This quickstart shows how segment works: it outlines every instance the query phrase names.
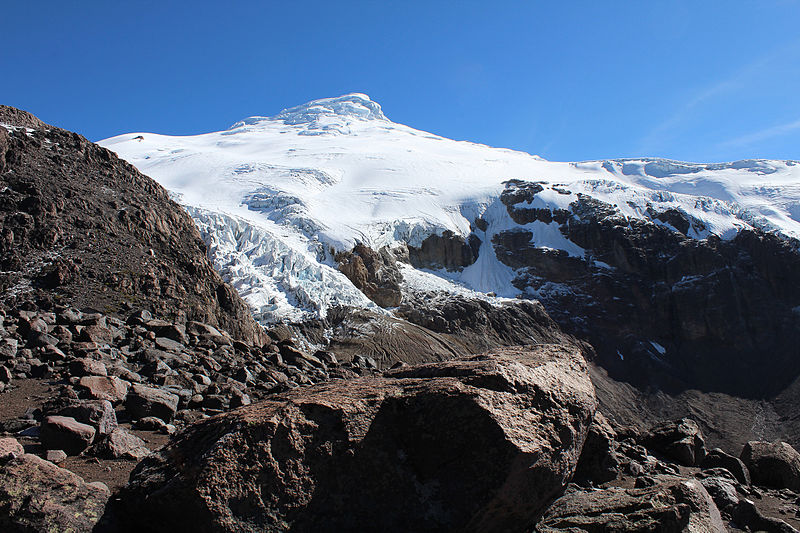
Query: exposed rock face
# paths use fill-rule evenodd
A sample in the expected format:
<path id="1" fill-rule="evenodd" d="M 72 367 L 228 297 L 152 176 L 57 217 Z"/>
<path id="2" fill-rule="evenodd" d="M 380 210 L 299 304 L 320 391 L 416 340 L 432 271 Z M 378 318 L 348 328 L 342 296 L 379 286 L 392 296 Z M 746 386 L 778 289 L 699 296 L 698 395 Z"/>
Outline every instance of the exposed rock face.
<path id="1" fill-rule="evenodd" d="M 474 263 L 477 258 L 481 242 L 475 235 L 471 235 L 466 239 L 462 236 L 455 234 L 447 229 L 441 236 L 434 234 L 426 238 L 419 247 L 408 246 L 409 258 L 411 265 L 418 268 L 444 269 L 452 271 L 461 269 Z"/>
<path id="2" fill-rule="evenodd" d="M 77 134 L 43 124 L 33 116 L 12 108 L 0 106 L 0 123 L 18 126 L 10 130 L 0 127 L 0 187 L 4 190 L 0 207 L 0 291 L 7 304 L 32 299 L 45 306 L 55 301 L 117 313 L 132 305 L 149 308 L 160 315 L 200 321 L 220 326 L 242 339 L 255 342 L 261 339 L 261 328 L 253 321 L 249 308 L 213 269 L 198 231 L 188 214 L 170 199 L 166 190 L 109 151 L 91 143 Z M 87 328 L 85 334 L 91 342 L 110 342 L 102 328 Z"/>
<path id="3" fill-rule="evenodd" d="M 0 460 L 0 530 L 9 532 L 48 531 L 63 531 L 86 532 L 91 531 L 102 515 L 110 494 L 107 488 L 97 484 L 87 484 L 78 476 L 49 462 L 28 453 L 10 460 Z"/>
<path id="4" fill-rule="evenodd" d="M 616 379 L 633 383 L 642 389 L 657 388 L 673 393 L 689 388 L 752 397 L 769 397 L 784 389 L 800 372 L 796 348 L 800 340 L 800 316 L 794 310 L 800 302 L 800 256 L 797 243 L 758 231 L 742 231 L 732 240 L 689 238 L 706 229 L 679 211 L 647 212 L 648 220 L 628 218 L 615 207 L 583 195 L 566 211 L 532 207 L 543 186 L 533 182 L 511 181 L 501 196 L 511 218 L 521 224 L 537 221 L 556 225 L 561 235 L 586 251 L 585 257 L 571 256 L 565 252 L 535 247 L 529 231 L 521 227 L 496 234 L 493 243 L 498 260 L 520 271 L 515 286 L 537 296 L 564 330 L 590 342 L 598 352 L 598 362 Z"/>
<path id="5" fill-rule="evenodd" d="M 489 530 L 522 531 L 531 527 L 546 503 L 563 488 L 573 472 L 596 404 L 583 360 L 578 353 L 551 345 L 526 349 L 509 349 L 463 360 L 409 367 L 389 372 L 384 376 L 329 383 L 302 389 L 196 424 L 163 450 L 146 458 L 134 471 L 130 484 L 121 495 L 121 523 L 138 530 L 169 531 L 177 528 L 204 531 L 275 530 L 312 531 L 371 530 L 394 531 L 423 530 Z"/>
<path id="6" fill-rule="evenodd" d="M 706 490 L 699 481 L 663 476 L 653 486 L 633 489 L 613 488 L 598 490 L 568 492 L 550 507 L 535 530 L 540 533 L 586 533 L 603 531 L 625 533 L 651 532 L 672 533 L 723 533 L 727 531 L 722 521 L 719 511 Z"/>
<path id="7" fill-rule="evenodd" d="M 336 259 L 339 263 L 339 270 L 360 290 L 369 298 L 381 307 L 396 307 L 402 302 L 402 293 L 400 287 L 402 276 L 397 266 L 395 257 L 386 246 L 376 251 L 362 244 L 357 244 L 351 252 L 343 252 L 337 255 Z"/>
<path id="8" fill-rule="evenodd" d="M 783 442 L 770 443 L 766 442 L 751 441 L 746 444 L 741 453 L 741 458 L 749 471 L 753 482 L 759 484 L 777 488 L 787 488 L 800 493 L 800 454 L 790 444 Z"/>

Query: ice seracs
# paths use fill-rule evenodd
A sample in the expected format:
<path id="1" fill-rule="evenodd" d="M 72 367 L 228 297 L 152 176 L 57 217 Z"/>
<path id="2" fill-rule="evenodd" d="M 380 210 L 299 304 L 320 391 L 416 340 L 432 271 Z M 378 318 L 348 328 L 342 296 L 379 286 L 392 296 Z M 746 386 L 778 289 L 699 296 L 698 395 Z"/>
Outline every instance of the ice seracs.
<path id="1" fill-rule="evenodd" d="M 305 104 L 285 109 L 276 115 L 271 117 L 253 116 L 234 124 L 229 130 L 237 130 L 241 128 L 271 122 L 279 122 L 285 125 L 298 126 L 298 134 L 311 135 L 330 133 L 346 134 L 352 131 L 347 127 L 354 121 L 388 121 L 378 103 L 371 100 L 367 95 L 360 93 L 351 93 L 340 97 L 315 100 Z"/>
<path id="2" fill-rule="evenodd" d="M 269 117 L 252 116 L 223 131 L 183 137 L 131 132 L 101 142 L 177 195 L 203 228 L 214 261 L 265 320 L 323 314 L 331 305 L 369 305 L 335 269 L 334 252 L 351 249 L 357 241 L 374 248 L 418 246 L 430 235 L 448 232 L 465 237 L 473 234 L 482 240 L 477 261 L 459 272 L 437 273 L 472 290 L 512 297 L 520 293 L 511 282 L 516 273 L 496 259 L 492 244 L 493 235 L 518 225 L 498 200 L 510 179 L 539 183 L 541 189 L 530 202 L 517 207 L 568 212 L 578 199 L 587 196 L 614 206 L 621 215 L 672 227 L 652 214 L 674 209 L 691 222 L 687 235 L 700 240 L 713 234 L 727 240 L 743 229 L 758 228 L 795 238 L 800 237 L 800 165 L 793 161 L 752 160 L 717 164 L 696 164 L 650 158 L 576 162 L 549 162 L 527 153 L 448 139 L 389 121 L 379 105 L 360 92 L 291 107 Z M 534 246 L 566 251 L 571 257 L 583 257 L 583 249 L 566 239 L 555 224 L 538 221 L 519 227 L 530 232 Z M 236 231 L 227 231 L 225 224 L 236 226 Z M 488 227 L 475 226 L 480 218 Z"/>

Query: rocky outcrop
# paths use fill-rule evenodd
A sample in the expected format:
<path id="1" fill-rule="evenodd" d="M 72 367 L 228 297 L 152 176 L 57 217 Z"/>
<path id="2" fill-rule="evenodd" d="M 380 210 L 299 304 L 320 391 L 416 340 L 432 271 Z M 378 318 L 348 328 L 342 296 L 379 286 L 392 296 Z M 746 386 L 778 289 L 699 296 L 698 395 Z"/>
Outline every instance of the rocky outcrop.
<path id="1" fill-rule="evenodd" d="M 582 256 L 531 244 L 531 232 L 525 228 L 511 228 L 494 234 L 493 245 L 498 259 L 518 271 L 514 284 L 523 292 L 535 295 L 565 331 L 590 342 L 597 352 L 597 361 L 613 378 L 631 383 L 643 390 L 660 389 L 673 394 L 690 389 L 756 398 L 768 398 L 785 389 L 800 373 L 796 347 L 800 341 L 800 316 L 794 310 L 800 301 L 800 255 L 797 242 L 758 230 L 743 231 L 728 241 L 709 234 L 702 224 L 676 209 L 659 212 L 651 208 L 643 218 L 626 217 L 619 208 L 580 194 L 567 211 L 549 208 L 536 196 L 544 190 L 540 183 L 517 181 L 508 182 L 501 198 L 513 220 L 519 224 L 534 222 L 555 225 L 563 237 L 586 252 Z"/>
<path id="2" fill-rule="evenodd" d="M 396 364 L 415 364 L 452 359 L 491 350 L 497 347 L 536 344 L 556 344 L 571 346 L 585 354 L 591 353 L 591 347 L 562 332 L 558 325 L 548 316 L 541 304 L 532 301 L 494 302 L 436 292 L 405 292 L 403 303 L 389 316 L 368 311 L 345 308 L 332 308 L 324 320 L 311 320 L 291 326 L 297 336 L 317 345 L 322 345 L 342 363 L 357 361 L 361 356 L 373 359 L 384 370 Z"/>
<path id="3" fill-rule="evenodd" d="M 422 241 L 419 247 L 408 246 L 409 262 L 416 268 L 445 269 L 450 271 L 459 270 L 474 263 L 477 258 L 481 243 L 478 237 L 471 233 L 467 238 L 455 234 L 449 230 L 445 230 L 442 235 L 432 234 Z"/>
<path id="4" fill-rule="evenodd" d="M 91 532 L 102 515 L 111 492 L 103 484 L 85 483 L 83 479 L 71 472 L 33 455 L 25 454 L 9 460 L 0 459 L 0 530 L 9 532 L 48 531 L 62 531 Z"/>
<path id="5" fill-rule="evenodd" d="M 601 531 L 610 531 L 622 533 L 634 533 L 646 531 L 669 533 L 723 533 L 727 531 L 718 509 L 703 485 L 697 480 L 683 479 L 671 476 L 663 476 L 656 479 L 652 486 L 628 489 L 620 488 L 609 488 L 601 490 L 576 490 L 569 492 L 554 503 L 537 526 L 536 531 L 540 533 L 587 533 Z"/>
<path id="6" fill-rule="evenodd" d="M 369 298 L 381 307 L 396 307 L 402 302 L 402 295 L 400 284 L 403 279 L 394 256 L 386 246 L 376 251 L 362 244 L 357 244 L 351 252 L 342 252 L 336 255 L 336 259 L 339 264 L 339 270 L 360 290 Z"/>
<path id="7" fill-rule="evenodd" d="M 392 531 L 427 530 L 489 530 L 522 531 L 531 527 L 548 501 L 562 489 L 573 473 L 596 403 L 583 360 L 577 352 L 553 346 L 511 349 L 455 361 L 402 368 L 377 377 L 330 383 L 294 391 L 197 424 L 164 449 L 148 457 L 136 468 L 116 510 L 121 524 L 136 530 L 169 531 L 176 528 L 200 531 L 278 530 L 309 531 L 373 530 Z"/>
<path id="8" fill-rule="evenodd" d="M 28 113 L 3 106 L 0 110 L 0 140 L 0 189 L 4 190 L 0 206 L 0 293 L 8 305 L 33 300 L 42 308 L 58 303 L 122 314 L 132 307 L 146 307 L 157 314 L 183 320 L 196 320 L 220 326 L 239 338 L 254 343 L 260 342 L 263 333 L 252 317 L 249 308 L 213 269 L 197 229 L 188 214 L 170 199 L 166 190 L 109 151 L 76 134 L 44 124 Z"/>

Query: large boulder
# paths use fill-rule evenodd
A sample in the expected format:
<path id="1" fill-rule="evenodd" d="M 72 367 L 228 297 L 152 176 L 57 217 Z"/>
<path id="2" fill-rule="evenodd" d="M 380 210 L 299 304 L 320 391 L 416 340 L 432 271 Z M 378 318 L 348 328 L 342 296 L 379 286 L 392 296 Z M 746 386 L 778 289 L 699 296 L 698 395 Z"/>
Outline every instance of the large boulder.
<path id="1" fill-rule="evenodd" d="M 31 454 L 25 454 L 6 461 L 0 460 L 0 531 L 9 532 L 59 531 L 86 532 L 92 531 L 102 514 L 110 494 L 108 488 L 100 484 L 87 483 L 80 477 L 71 472 Z"/>
<path id="2" fill-rule="evenodd" d="M 125 459 L 140 460 L 150 453 L 144 441 L 140 438 L 122 428 L 117 428 L 110 433 L 100 447 L 99 452 L 104 456 L 117 459 Z"/>
<path id="3" fill-rule="evenodd" d="M 91 444 L 95 436 L 96 432 L 95 428 L 89 425 L 81 423 L 71 417 L 59 416 L 55 415 L 46 417 L 41 424 L 40 433 L 40 439 L 43 446 L 48 450 L 54 450 L 59 449 L 64 451 L 70 455 L 75 455 L 79 454 Z"/>
<path id="4" fill-rule="evenodd" d="M 79 383 L 79 387 L 83 393 L 93 399 L 100 400 L 106 400 L 114 404 L 118 404 L 125 400 L 128 393 L 129 383 L 114 376 L 103 376 L 93 375 L 80 378 Z"/>
<path id="5" fill-rule="evenodd" d="M 16 439 L 7 437 L 3 438 L 0 438 L 0 461 L 11 458 L 23 455 L 25 453 L 23 447 Z"/>
<path id="6" fill-rule="evenodd" d="M 651 429 L 643 439 L 643 443 L 647 447 L 663 454 L 669 458 L 677 461 L 686 466 L 694 466 L 701 463 L 706 453 L 705 442 L 698 424 L 692 419 L 684 418 L 679 420 L 660 423 Z"/>
<path id="7" fill-rule="evenodd" d="M 132 388 L 127 397 L 125 405 L 129 414 L 133 419 L 137 419 L 149 416 L 154 416 L 160 418 L 166 422 L 170 422 L 176 413 L 180 398 L 176 395 L 161 389 L 138 384 L 133 384 Z"/>
<path id="8" fill-rule="evenodd" d="M 707 453 L 700 466 L 702 469 L 719 468 L 725 468 L 736 478 L 739 483 L 746 485 L 750 485 L 750 475 L 748 469 L 742 460 L 725 452 L 719 448 L 715 448 Z"/>
<path id="9" fill-rule="evenodd" d="M 467 359 L 402 368 L 379 376 L 331 382 L 300 389 L 194 424 L 163 449 L 138 464 L 121 496 L 118 512 L 120 526 L 135 530 L 251 531 L 260 530 L 325 531 L 493 530 L 502 531 L 529 531 L 547 503 L 563 489 L 573 473 L 597 403 L 583 358 L 575 351 L 551 345 L 497 351 Z"/>
<path id="10" fill-rule="evenodd" d="M 671 476 L 662 476 L 653 486 L 638 488 L 609 488 L 602 490 L 578 490 L 569 492 L 554 502 L 535 529 L 539 533 L 585 533 L 593 532 L 635 533 L 642 532 L 679 533 L 723 533 L 727 531 L 722 521 L 719 510 L 700 481 L 693 479 L 683 479 Z"/>
<path id="11" fill-rule="evenodd" d="M 787 488 L 800 493 L 800 454 L 792 446 L 785 442 L 777 442 L 749 441 L 743 448 L 740 457 L 749 470 L 753 483 L 778 488 Z"/>

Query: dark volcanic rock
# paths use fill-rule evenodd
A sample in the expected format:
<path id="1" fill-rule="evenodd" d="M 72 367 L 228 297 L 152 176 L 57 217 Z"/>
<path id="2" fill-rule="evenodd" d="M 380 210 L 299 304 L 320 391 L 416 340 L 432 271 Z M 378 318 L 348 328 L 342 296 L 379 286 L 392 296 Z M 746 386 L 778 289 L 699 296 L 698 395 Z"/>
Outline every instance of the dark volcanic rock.
<path id="1" fill-rule="evenodd" d="M 150 451 L 143 440 L 127 431 L 121 428 L 117 428 L 110 433 L 101 445 L 100 453 L 111 458 L 118 458 L 140 460 L 148 455 Z"/>
<path id="2" fill-rule="evenodd" d="M 585 441 L 576 470 L 575 478 L 579 480 L 588 480 L 595 484 L 605 483 L 616 478 L 618 474 L 620 463 L 616 449 L 616 433 L 602 414 L 598 411 L 596 412 Z"/>
<path id="3" fill-rule="evenodd" d="M 403 278 L 396 263 L 396 259 L 386 247 L 376 251 L 362 244 L 357 244 L 351 252 L 343 252 L 337 255 L 336 259 L 339 264 L 339 270 L 347 276 L 350 281 L 370 299 L 382 307 L 395 307 L 401 303 L 402 295 L 400 284 Z"/>
<path id="4" fill-rule="evenodd" d="M 71 472 L 33 455 L 27 454 L 7 461 L 0 460 L 0 530 L 7 532 L 91 532 L 101 516 L 110 494 L 107 488 L 97 484 L 88 484 L 80 477 Z"/>
<path id="5" fill-rule="evenodd" d="M 133 384 L 127 397 L 125 405 L 126 409 L 132 418 L 137 419 L 152 416 L 159 418 L 166 422 L 170 422 L 175 415 L 178 406 L 179 400 L 178 396 L 164 390 L 139 384 Z"/>
<path id="6" fill-rule="evenodd" d="M 800 339 L 800 314 L 794 311 L 800 298 L 800 243 L 758 230 L 747 230 L 726 241 L 712 235 L 705 239 L 688 237 L 706 231 L 699 222 L 674 209 L 644 213 L 650 220 L 627 217 L 616 207 L 581 194 L 570 206 L 569 217 L 555 210 L 532 207 L 544 185 L 516 180 L 508 183 L 501 197 L 512 218 L 520 224 L 535 221 L 557 225 L 563 236 L 586 251 L 585 258 L 539 247 L 531 241 L 532 232 L 520 227 L 494 233 L 493 243 L 497 259 L 520 271 L 514 283 L 522 292 L 535 295 L 564 330 L 590 342 L 597 351 L 598 361 L 613 378 L 629 382 L 643 390 L 660 389 L 674 394 L 690 388 L 754 398 L 773 397 L 800 375 L 800 358 L 796 357 Z M 788 418 L 796 416 L 796 409 L 787 406 Z"/>
<path id="7" fill-rule="evenodd" d="M 78 422 L 90 425 L 96 429 L 98 435 L 106 435 L 113 431 L 118 425 L 116 414 L 110 401 L 104 400 L 77 400 L 66 398 L 58 398 L 45 403 L 42 410 L 45 415 L 56 415 L 75 418 Z"/>
<path id="8" fill-rule="evenodd" d="M 659 452 L 680 463 L 687 466 L 694 466 L 700 464 L 705 456 L 705 442 L 700 429 L 696 422 L 687 418 L 679 420 L 663 422 L 652 428 L 643 438 L 645 446 Z"/>
<path id="9" fill-rule="evenodd" d="M 727 531 L 723 523 L 718 509 L 708 493 L 699 481 L 665 476 L 657 479 L 657 483 L 649 487 L 628 489 L 620 488 L 569 492 L 557 500 L 548 510 L 535 529 L 540 533 L 586 533 L 603 532 L 626 533 L 652 532 L 667 533 L 723 533 Z"/>
<path id="10" fill-rule="evenodd" d="M 729 471 L 736 478 L 738 482 L 744 485 L 749 485 L 751 481 L 750 475 L 748 469 L 742 460 L 729 454 L 718 448 L 716 448 L 707 453 L 705 457 L 700 464 L 701 468 L 705 469 L 722 467 Z"/>
<path id="11" fill-rule="evenodd" d="M 159 315 L 182 317 L 221 326 L 239 338 L 261 344 L 262 329 L 255 323 L 247 306 L 213 269 L 198 231 L 188 214 L 170 199 L 166 190 L 109 151 L 90 142 L 77 134 L 43 124 L 33 115 L 0 105 L 0 123 L 35 128 L 31 133 L 21 128 L 0 128 L 0 188 L 4 190 L 0 209 L 0 292 L 10 306 L 18 298 L 66 302 L 78 308 L 94 308 L 117 313 L 132 305 L 148 307 Z M 85 328 L 82 334 L 94 342 L 109 342 L 108 329 L 94 326 Z M 28 293 L 17 289 L 31 286 Z"/>
<path id="12" fill-rule="evenodd" d="M 465 239 L 449 230 L 445 230 L 441 236 L 434 234 L 426 238 L 419 247 L 408 246 L 409 260 L 414 267 L 423 268 L 454 270 L 459 270 L 474 263 L 477 258 L 481 242 L 474 234 Z"/>
<path id="13" fill-rule="evenodd" d="M 777 442 L 771 443 L 767 442 L 751 441 L 744 446 L 740 457 L 749 470 L 753 483 L 778 488 L 787 488 L 796 492 L 800 492 L 800 454 L 790 444 L 783 442 Z"/>
<path id="14" fill-rule="evenodd" d="M 596 405 L 584 363 L 578 353 L 551 346 L 501 351 L 464 360 L 402 368 L 379 377 L 333 382 L 301 389 L 195 424 L 165 448 L 139 463 L 120 499 L 119 524 L 133 530 L 172 531 L 178 529 L 200 531 L 275 530 L 312 531 L 372 530 L 391 531 L 428 530 L 483 530 L 522 531 L 530 528 L 546 503 L 563 488 L 573 471 Z"/>
<path id="15" fill-rule="evenodd" d="M 114 376 L 87 376 L 80 378 L 79 386 L 91 399 L 102 400 L 106 400 L 114 404 L 118 404 L 125 400 L 127 395 L 129 386 L 127 382 Z"/>

